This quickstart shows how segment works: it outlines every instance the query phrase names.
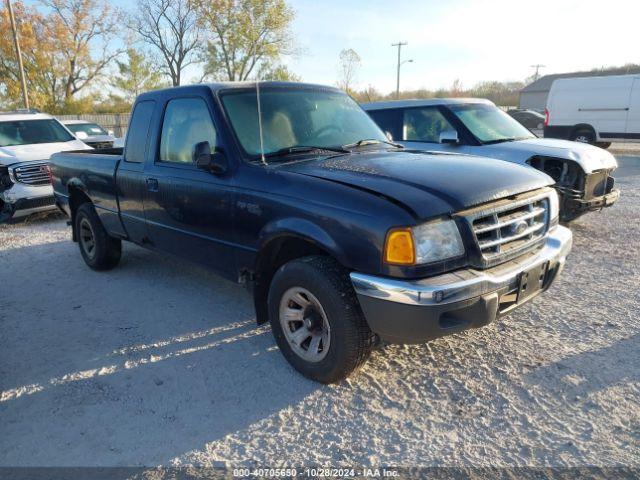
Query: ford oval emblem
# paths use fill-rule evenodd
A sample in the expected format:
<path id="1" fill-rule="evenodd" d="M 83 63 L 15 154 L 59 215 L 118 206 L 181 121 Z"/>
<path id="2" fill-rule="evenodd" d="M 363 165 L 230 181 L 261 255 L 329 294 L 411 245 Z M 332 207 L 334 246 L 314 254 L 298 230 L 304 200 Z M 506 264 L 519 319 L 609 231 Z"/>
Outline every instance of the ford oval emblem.
<path id="1" fill-rule="evenodd" d="M 528 223 L 524 220 L 520 220 L 512 225 L 512 234 L 517 235 L 519 235 L 523 233 L 528 227 Z"/>

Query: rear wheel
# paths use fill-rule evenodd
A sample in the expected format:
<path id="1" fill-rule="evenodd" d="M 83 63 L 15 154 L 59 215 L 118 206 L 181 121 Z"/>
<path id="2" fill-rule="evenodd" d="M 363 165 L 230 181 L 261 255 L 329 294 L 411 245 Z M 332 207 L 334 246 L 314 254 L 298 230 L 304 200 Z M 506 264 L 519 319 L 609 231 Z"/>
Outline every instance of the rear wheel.
<path id="1" fill-rule="evenodd" d="M 333 383 L 341 380 L 365 363 L 374 345 L 374 337 L 361 311 L 347 273 L 339 264 L 329 257 L 310 256 L 288 262 L 277 271 L 271 282 L 268 301 L 270 322 L 274 336 L 283 355 L 295 369 L 308 378 L 324 383 Z"/>
<path id="2" fill-rule="evenodd" d="M 88 203 L 84 203 L 78 209 L 75 216 L 75 229 L 81 254 L 86 264 L 91 268 L 95 270 L 108 270 L 114 268 L 118 263 L 121 257 L 121 241 L 108 235 L 92 204 Z"/>
<path id="3" fill-rule="evenodd" d="M 597 146 L 601 148 L 606 149 L 610 147 L 611 146 L 611 142 L 597 142 L 596 145 Z"/>
<path id="4" fill-rule="evenodd" d="M 582 143 L 594 144 L 596 140 L 594 132 L 591 130 L 586 128 L 582 128 L 575 131 L 571 136 L 570 140 Z"/>

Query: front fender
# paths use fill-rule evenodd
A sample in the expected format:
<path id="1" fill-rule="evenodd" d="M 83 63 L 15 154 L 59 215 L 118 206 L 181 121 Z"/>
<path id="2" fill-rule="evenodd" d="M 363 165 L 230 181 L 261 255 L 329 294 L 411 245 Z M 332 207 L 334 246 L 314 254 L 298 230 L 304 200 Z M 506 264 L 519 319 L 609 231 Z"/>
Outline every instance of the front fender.
<path id="1" fill-rule="evenodd" d="M 281 237 L 287 236 L 291 236 L 306 240 L 316 245 L 330 254 L 345 266 L 348 266 L 348 259 L 343 249 L 336 241 L 331 234 L 317 224 L 307 219 L 294 217 L 290 218 L 283 218 L 274 220 L 265 225 L 260 232 L 258 246 L 260 252 L 271 242 Z"/>

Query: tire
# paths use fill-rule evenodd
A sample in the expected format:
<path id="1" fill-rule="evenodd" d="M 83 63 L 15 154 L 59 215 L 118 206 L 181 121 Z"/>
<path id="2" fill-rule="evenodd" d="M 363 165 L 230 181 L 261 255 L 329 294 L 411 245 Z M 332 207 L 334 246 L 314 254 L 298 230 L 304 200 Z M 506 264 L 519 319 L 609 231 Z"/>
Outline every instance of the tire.
<path id="1" fill-rule="evenodd" d="M 607 149 L 611 146 L 611 142 L 597 142 L 596 145 L 597 146 L 603 149 Z"/>
<path id="2" fill-rule="evenodd" d="M 90 268 L 100 271 L 108 270 L 113 268 L 119 263 L 122 248 L 121 241 L 108 235 L 92 204 L 88 203 L 84 203 L 78 209 L 75 216 L 75 229 L 81 254 L 85 262 Z"/>
<path id="3" fill-rule="evenodd" d="M 595 134 L 594 134 L 593 130 L 586 128 L 582 128 L 573 132 L 571 136 L 570 140 L 575 141 L 581 143 L 595 144 L 596 140 Z"/>
<path id="4" fill-rule="evenodd" d="M 310 256 L 290 261 L 282 266 L 275 274 L 270 285 L 268 298 L 269 318 L 273 333 L 280 350 L 289 363 L 305 377 L 323 383 L 333 383 L 344 379 L 366 362 L 374 346 L 375 335 L 371 332 L 361 310 L 346 270 L 330 257 Z M 292 339 L 297 333 L 297 340 Z"/>

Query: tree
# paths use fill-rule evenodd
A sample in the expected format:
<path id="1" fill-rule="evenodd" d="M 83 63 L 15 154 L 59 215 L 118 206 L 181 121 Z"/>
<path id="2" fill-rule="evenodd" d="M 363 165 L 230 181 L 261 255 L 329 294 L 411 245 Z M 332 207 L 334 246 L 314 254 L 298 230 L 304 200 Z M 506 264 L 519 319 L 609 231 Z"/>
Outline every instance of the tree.
<path id="1" fill-rule="evenodd" d="M 294 73 L 285 65 L 278 65 L 274 66 L 269 66 L 265 71 L 261 72 L 258 76 L 260 80 L 271 81 L 280 81 L 301 82 L 302 78 Z"/>
<path id="2" fill-rule="evenodd" d="M 121 51 L 113 47 L 120 20 L 119 12 L 95 0 L 43 0 L 39 4 L 47 9 L 44 13 L 33 7 L 27 7 L 21 2 L 16 2 L 14 6 L 21 45 L 29 98 L 32 106 L 55 113 L 62 113 L 70 109 L 74 110 L 88 108 L 88 100 L 76 98 L 77 94 L 85 91 L 100 79 L 110 63 Z M 0 11 L 0 91 L 7 106 L 14 107 L 19 96 L 18 70 L 6 8 Z"/>
<path id="3" fill-rule="evenodd" d="M 120 48 L 114 48 L 115 39 L 120 31 L 121 19 L 121 12 L 110 7 L 108 2 L 100 2 L 96 0 L 40 0 L 40 3 L 51 11 L 44 20 L 46 33 L 54 44 L 48 51 L 51 60 L 50 71 L 42 73 L 48 78 L 48 84 L 56 107 L 72 101 L 72 97 L 85 89 L 99 79 L 111 62 L 124 51 Z"/>
<path id="4" fill-rule="evenodd" d="M 27 7 L 21 2 L 15 2 L 13 6 L 17 25 L 18 34 L 21 44 L 24 67 L 30 105 L 38 109 L 47 106 L 50 94 L 49 89 L 45 82 L 46 73 L 51 67 L 48 53 L 50 41 L 43 28 L 45 23 L 43 17 L 36 9 Z M 3 2 L 0 12 L 0 96 L 3 108 L 14 108 L 22 106 L 18 63 L 12 37 L 12 31 L 10 26 L 8 12 Z"/>
<path id="5" fill-rule="evenodd" d="M 143 92 L 156 89 L 162 86 L 162 73 L 155 67 L 153 63 L 146 59 L 143 53 L 137 51 L 133 48 L 128 48 L 127 52 L 128 62 L 116 61 L 119 73 L 115 76 L 111 84 L 121 94 L 113 96 L 114 100 L 119 100 L 123 103 L 131 105 L 137 96 Z"/>
<path id="6" fill-rule="evenodd" d="M 162 64 L 162 70 L 171 80 L 173 86 L 181 85 L 182 75 L 185 68 L 197 62 L 197 56 L 201 47 L 201 32 L 198 25 L 193 0 L 139 0 L 137 13 L 129 26 L 139 37 L 159 58 Z"/>
<path id="7" fill-rule="evenodd" d="M 361 59 L 355 50 L 350 48 L 348 49 L 343 49 L 339 55 L 339 70 L 338 68 L 339 75 L 338 86 L 350 95 L 352 92 L 352 88 L 356 78 L 359 69 L 361 65 Z"/>
<path id="8" fill-rule="evenodd" d="M 249 79 L 253 72 L 261 68 L 265 69 L 272 65 L 277 64 L 281 56 L 293 53 L 293 44 L 290 28 L 295 12 L 286 4 L 285 0 L 194 0 L 201 20 L 201 25 L 210 35 L 205 54 L 205 76 L 218 80 L 241 81 Z"/>

